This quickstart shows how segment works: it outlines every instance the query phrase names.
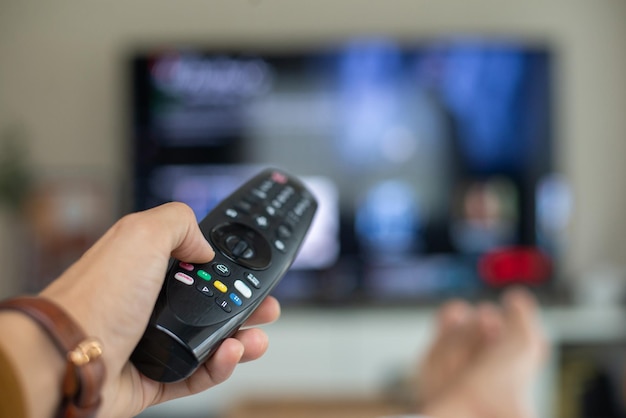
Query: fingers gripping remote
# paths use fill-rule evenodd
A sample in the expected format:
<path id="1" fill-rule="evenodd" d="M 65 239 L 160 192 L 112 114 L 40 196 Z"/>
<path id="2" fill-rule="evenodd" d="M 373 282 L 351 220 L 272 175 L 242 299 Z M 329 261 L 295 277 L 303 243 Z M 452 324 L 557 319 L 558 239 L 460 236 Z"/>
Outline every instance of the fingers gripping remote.
<path id="1" fill-rule="evenodd" d="M 215 258 L 207 264 L 192 264 L 173 259 L 145 333 L 131 356 L 131 360 L 140 372 L 155 381 L 172 382 L 186 378 L 211 356 L 223 340 L 233 335 L 261 302 L 278 283 L 291 265 L 310 226 L 317 207 L 316 199 L 299 180 L 277 169 L 266 169 L 239 188 L 212 210 L 198 225 L 215 250 Z"/>

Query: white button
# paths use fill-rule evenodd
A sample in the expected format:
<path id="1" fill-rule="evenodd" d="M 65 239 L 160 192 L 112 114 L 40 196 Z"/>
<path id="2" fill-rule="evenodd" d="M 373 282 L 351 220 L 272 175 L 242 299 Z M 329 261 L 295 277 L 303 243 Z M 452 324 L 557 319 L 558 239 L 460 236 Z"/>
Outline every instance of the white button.
<path id="1" fill-rule="evenodd" d="M 268 219 L 264 216 L 259 216 L 256 218 L 256 222 L 258 226 L 262 228 L 266 228 L 268 225 L 269 224 Z"/>
<path id="2" fill-rule="evenodd" d="M 177 272 L 174 276 L 174 278 L 183 283 L 187 285 L 192 285 L 194 282 L 193 278 L 186 274 L 181 272 Z"/>
<path id="3" fill-rule="evenodd" d="M 275 247 L 282 252 L 284 252 L 286 249 L 286 247 L 283 241 L 279 240 L 275 240 L 274 243 Z"/>
<path id="4" fill-rule="evenodd" d="M 252 295 L 252 291 L 245 283 L 240 280 L 236 280 L 234 283 L 235 288 L 246 298 L 250 298 Z"/>

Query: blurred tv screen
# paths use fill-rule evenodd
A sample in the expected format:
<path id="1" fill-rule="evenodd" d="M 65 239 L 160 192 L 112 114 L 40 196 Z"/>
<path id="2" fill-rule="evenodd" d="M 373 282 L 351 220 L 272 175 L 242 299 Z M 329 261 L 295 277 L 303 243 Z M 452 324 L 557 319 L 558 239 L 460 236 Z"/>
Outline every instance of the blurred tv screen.
<path id="1" fill-rule="evenodd" d="M 353 39 L 315 47 L 251 48 L 179 47 L 136 51 L 132 58 L 132 82 L 129 88 L 133 114 L 132 138 L 133 194 L 135 209 L 144 209 L 171 200 L 185 201 L 201 219 L 213 206 L 263 166 L 277 166 L 305 179 L 320 201 L 320 210 L 297 262 L 275 292 L 285 304 L 321 304 L 400 303 L 479 294 L 498 282 L 484 280 L 479 265 L 494 252 L 530 248 L 545 254 L 550 262 L 558 262 L 557 236 L 559 220 L 552 209 L 560 207 L 553 174 L 553 55 L 549 47 L 509 41 L 470 38 L 411 42 L 378 37 Z M 542 270 L 540 276 L 530 278 L 534 284 L 550 282 L 551 274 Z"/>

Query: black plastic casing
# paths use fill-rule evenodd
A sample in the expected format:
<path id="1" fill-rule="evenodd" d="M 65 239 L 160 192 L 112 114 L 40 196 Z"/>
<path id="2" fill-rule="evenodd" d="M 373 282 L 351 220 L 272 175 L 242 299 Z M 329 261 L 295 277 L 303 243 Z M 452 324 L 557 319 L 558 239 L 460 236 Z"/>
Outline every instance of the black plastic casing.
<path id="1" fill-rule="evenodd" d="M 222 341 L 236 333 L 245 321 L 279 282 L 292 264 L 311 224 L 317 208 L 317 201 L 301 181 L 277 169 L 266 169 L 239 188 L 210 212 L 198 225 L 215 250 L 216 256 L 210 263 L 189 265 L 173 260 L 145 332 L 130 359 L 141 373 L 154 380 L 162 382 L 174 382 L 187 378 L 216 351 Z M 223 293 L 216 285 L 217 280 L 228 289 Z M 185 283 L 174 276 L 181 273 L 185 276 Z M 212 279 L 206 280 L 207 272 Z"/>

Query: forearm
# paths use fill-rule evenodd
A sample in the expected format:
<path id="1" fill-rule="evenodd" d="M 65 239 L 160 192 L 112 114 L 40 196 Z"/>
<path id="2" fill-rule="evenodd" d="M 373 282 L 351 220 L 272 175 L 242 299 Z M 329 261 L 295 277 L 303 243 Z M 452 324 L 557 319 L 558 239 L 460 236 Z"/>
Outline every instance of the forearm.
<path id="1" fill-rule="evenodd" d="M 25 315 L 14 312 L 1 312 L 0 317 L 0 328 L 3 333 L 3 337 L 0 341 L 0 360 L 1 364 L 0 393 L 3 393 L 2 408 L 9 407 L 25 416 L 32 417 L 53 417 L 60 401 L 62 379 L 65 369 L 65 364 L 58 351 L 49 338 L 38 325 Z M 9 397 L 8 393 L 15 394 Z"/>

